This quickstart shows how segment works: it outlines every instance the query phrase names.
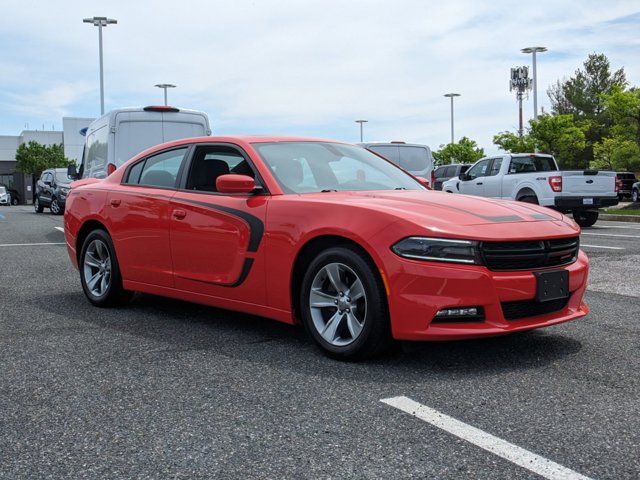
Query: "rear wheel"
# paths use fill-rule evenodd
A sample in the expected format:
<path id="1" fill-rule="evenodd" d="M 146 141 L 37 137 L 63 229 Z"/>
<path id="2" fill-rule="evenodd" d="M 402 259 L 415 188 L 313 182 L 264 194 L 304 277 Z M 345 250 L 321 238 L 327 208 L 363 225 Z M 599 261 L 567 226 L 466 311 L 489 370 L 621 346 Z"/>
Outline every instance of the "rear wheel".
<path id="1" fill-rule="evenodd" d="M 338 359 L 347 360 L 363 359 L 383 352 L 390 344 L 390 327 L 384 287 L 371 260 L 355 248 L 345 247 L 335 247 L 320 253 L 307 269 L 302 285 L 300 302 L 302 318 L 305 328 L 314 340 L 328 355 Z"/>
<path id="2" fill-rule="evenodd" d="M 83 244 L 79 261 L 79 267 L 82 286 L 87 299 L 94 305 L 100 307 L 106 307 L 124 304 L 132 298 L 133 292 L 123 289 L 121 276 L 118 263 L 112 241 L 108 233 L 103 230 L 93 230 L 86 238 Z"/>
<path id="3" fill-rule="evenodd" d="M 60 205 L 56 197 L 55 199 L 55 196 L 52 200 L 50 207 L 51 211 L 54 215 L 59 215 L 63 213 L 63 209 Z"/>
<path id="4" fill-rule="evenodd" d="M 35 212 L 38 213 L 42 213 L 44 209 L 44 208 L 41 204 L 39 198 L 36 196 L 33 203 Z"/>
<path id="5" fill-rule="evenodd" d="M 20 203 L 19 202 L 18 198 L 13 198 L 12 196 L 11 201 L 11 205 L 16 206 Z"/>
<path id="6" fill-rule="evenodd" d="M 573 210 L 573 216 L 574 220 L 579 226 L 584 227 L 589 227 L 593 226 L 596 222 L 599 216 L 599 211 Z"/>
<path id="7" fill-rule="evenodd" d="M 539 203 L 538 198 L 534 195 L 528 195 L 520 198 L 517 200 L 519 201 L 538 205 Z"/>

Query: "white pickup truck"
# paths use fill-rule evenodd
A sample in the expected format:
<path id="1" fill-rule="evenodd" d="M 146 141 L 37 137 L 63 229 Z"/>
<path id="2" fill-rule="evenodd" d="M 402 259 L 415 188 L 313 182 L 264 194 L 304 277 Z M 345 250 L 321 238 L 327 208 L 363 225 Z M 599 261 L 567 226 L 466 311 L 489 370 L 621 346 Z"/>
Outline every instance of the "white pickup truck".
<path id="1" fill-rule="evenodd" d="M 615 172 L 603 171 L 559 171 L 556 161 L 550 154 L 512 154 L 483 158 L 458 177 L 449 180 L 443 184 L 443 191 L 464 194 L 534 203 L 566 213 L 572 212 L 575 221 L 582 227 L 592 226 L 598 220 L 598 208 L 618 204 L 618 182 Z"/>

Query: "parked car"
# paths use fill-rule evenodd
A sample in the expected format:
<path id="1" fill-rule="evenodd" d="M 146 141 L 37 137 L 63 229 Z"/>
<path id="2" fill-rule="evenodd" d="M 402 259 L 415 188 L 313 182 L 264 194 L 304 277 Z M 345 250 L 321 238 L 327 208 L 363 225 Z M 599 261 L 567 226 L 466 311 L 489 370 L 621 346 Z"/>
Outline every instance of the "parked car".
<path id="1" fill-rule="evenodd" d="M 624 198 L 628 198 L 632 196 L 632 192 L 633 186 L 638 180 L 634 173 L 628 172 L 617 172 L 618 184 L 619 188 L 618 193 L 619 200 L 623 200 Z"/>
<path id="2" fill-rule="evenodd" d="M 631 198 L 632 202 L 637 203 L 640 201 L 640 182 L 637 182 L 632 185 L 632 189 Z"/>
<path id="3" fill-rule="evenodd" d="M 36 185 L 33 204 L 36 213 L 42 213 L 45 207 L 50 209 L 52 214 L 61 215 L 64 213 L 67 196 L 71 188 L 72 179 L 67 175 L 67 168 L 58 168 L 56 169 L 50 169 L 43 171 Z"/>
<path id="4" fill-rule="evenodd" d="M 17 190 L 5 184 L 1 183 L 0 182 L 0 187 L 4 187 L 9 195 L 11 205 L 18 205 L 21 203 L 21 199 L 20 195 Z"/>
<path id="5" fill-rule="evenodd" d="M 378 142 L 360 143 L 359 145 L 381 156 L 399 166 L 416 177 L 425 178 L 432 189 L 435 180 L 434 173 L 434 160 L 430 149 L 427 145 L 413 144 L 397 141 L 393 142 Z"/>
<path id="6" fill-rule="evenodd" d="M 579 248 L 579 227 L 567 217 L 542 207 L 431 191 L 399 167 L 356 145 L 307 138 L 230 136 L 177 140 L 148 149 L 104 179 L 84 179 L 76 182 L 68 197 L 64 225 L 65 237 L 71 262 L 79 269 L 80 280 L 88 302 L 101 307 L 121 304 L 140 291 L 259 315 L 292 324 L 303 323 L 313 340 L 328 354 L 338 358 L 363 358 L 383 351 L 393 340 L 444 340 L 486 337 L 543 327 L 583 317 L 589 311 L 582 299 L 586 287 L 588 259 Z"/>
<path id="7" fill-rule="evenodd" d="M 618 204 L 618 184 L 615 172 L 590 170 L 582 171 L 560 171 L 553 156 L 541 154 L 508 154 L 500 156 L 481 159 L 458 178 L 452 179 L 444 183 L 443 190 L 452 193 L 459 193 L 494 198 L 515 200 L 549 207 L 564 213 L 572 213 L 575 221 L 582 227 L 591 227 L 598 219 L 598 208 Z"/>
<path id="8" fill-rule="evenodd" d="M 0 186 L 0 205 L 6 205 L 10 206 L 11 204 L 11 196 L 7 190 L 4 186 Z"/>
<path id="9" fill-rule="evenodd" d="M 77 178 L 104 178 L 122 164 L 145 149 L 164 142 L 177 139 L 210 135 L 211 132 L 207 113 L 168 106 L 149 106 L 147 107 L 124 108 L 113 110 L 92 122 L 87 129 L 83 156 Z"/>
<path id="10" fill-rule="evenodd" d="M 435 169 L 435 173 L 434 190 L 442 190 L 442 186 L 444 182 L 452 178 L 457 178 L 461 174 L 466 172 L 471 165 L 472 164 L 450 164 L 440 166 Z"/>

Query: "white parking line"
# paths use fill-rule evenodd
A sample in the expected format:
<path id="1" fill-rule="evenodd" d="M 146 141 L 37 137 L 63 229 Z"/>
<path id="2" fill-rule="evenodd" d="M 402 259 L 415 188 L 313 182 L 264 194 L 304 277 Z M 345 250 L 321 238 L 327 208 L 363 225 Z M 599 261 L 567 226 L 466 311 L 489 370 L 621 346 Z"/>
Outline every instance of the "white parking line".
<path id="1" fill-rule="evenodd" d="M 28 246 L 34 246 L 55 245 L 65 245 L 64 241 L 61 243 L 29 243 L 9 244 L 0 244 L 0 247 L 9 247 Z"/>
<path id="2" fill-rule="evenodd" d="M 581 244 L 580 247 L 597 248 L 605 249 L 618 250 L 625 250 L 625 248 L 621 247 L 605 246 L 593 245 Z"/>
<path id="3" fill-rule="evenodd" d="M 511 443 L 501 439 L 472 426 L 448 416 L 438 411 L 414 401 L 407 397 L 400 396 L 380 400 L 382 402 L 414 416 L 449 433 L 537 474 L 545 478 L 553 480 L 590 480 L 590 478 Z"/>
<path id="4" fill-rule="evenodd" d="M 640 238 L 640 236 L 639 235 L 635 235 L 615 234 L 595 233 L 586 233 L 584 232 L 580 234 L 582 235 L 589 236 L 604 236 L 611 237 L 632 238 Z"/>
<path id="5" fill-rule="evenodd" d="M 63 232 L 64 232 L 64 228 L 63 227 L 59 227 L 57 226 L 53 228 L 55 228 L 55 229 L 60 231 Z"/>
<path id="6" fill-rule="evenodd" d="M 609 225 L 605 224 L 605 225 L 590 227 L 593 229 L 603 229 L 612 228 L 625 229 L 636 230 L 640 230 L 640 226 L 629 226 L 613 225 Z"/>

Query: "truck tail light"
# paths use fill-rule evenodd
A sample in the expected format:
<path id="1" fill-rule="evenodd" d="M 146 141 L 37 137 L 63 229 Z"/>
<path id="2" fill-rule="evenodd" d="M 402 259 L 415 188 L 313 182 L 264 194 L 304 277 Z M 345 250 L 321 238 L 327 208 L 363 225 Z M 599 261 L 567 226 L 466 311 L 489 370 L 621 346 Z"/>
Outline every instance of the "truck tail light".
<path id="1" fill-rule="evenodd" d="M 562 192 L 562 177 L 560 176 L 552 176 L 547 179 L 551 188 L 554 192 Z"/>
<path id="2" fill-rule="evenodd" d="M 615 179 L 615 183 L 614 192 L 617 193 L 618 193 L 622 185 L 622 181 L 616 175 Z"/>
<path id="3" fill-rule="evenodd" d="M 435 183 L 435 170 L 432 170 L 431 175 L 431 179 L 430 184 L 432 189 L 434 189 Z"/>
<path id="4" fill-rule="evenodd" d="M 109 163 L 107 167 L 107 175 L 110 175 L 115 172 L 117 167 L 113 163 Z"/>

